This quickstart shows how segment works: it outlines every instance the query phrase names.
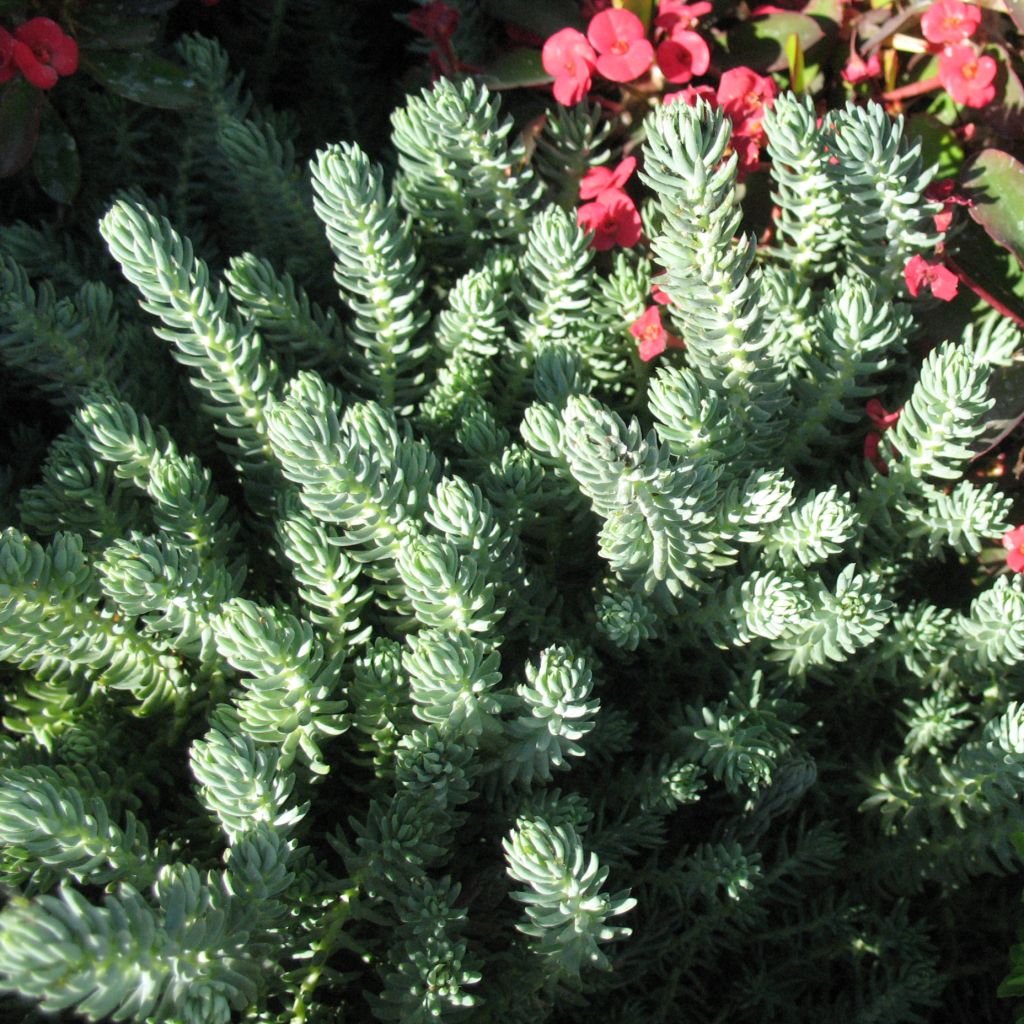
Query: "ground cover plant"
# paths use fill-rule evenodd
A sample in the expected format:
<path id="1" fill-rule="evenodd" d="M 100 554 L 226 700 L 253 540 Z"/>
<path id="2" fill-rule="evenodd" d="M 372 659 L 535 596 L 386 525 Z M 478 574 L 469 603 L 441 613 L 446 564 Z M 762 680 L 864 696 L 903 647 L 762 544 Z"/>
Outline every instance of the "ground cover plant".
<path id="1" fill-rule="evenodd" d="M 8 223 L 0 235 L 0 350 L 7 449 L 0 557 L 0 628 L 5 732 L 0 749 L 0 971 L 11 1018 L 161 1021 L 964 1021 L 1012 1019 L 1015 972 L 1008 955 L 1019 916 L 1024 635 L 1024 514 L 1014 499 L 1014 374 L 1022 337 L 1011 303 L 965 272 L 950 248 L 972 225 L 998 247 L 970 212 L 992 185 L 945 185 L 909 124 L 855 85 L 847 103 L 816 103 L 809 44 L 798 35 L 783 70 L 721 67 L 697 20 L 714 13 L 664 2 L 655 10 L 586 10 L 583 29 L 559 24 L 533 48 L 552 79 L 493 92 L 497 6 L 424 4 L 404 16 L 437 81 L 412 88 L 392 115 L 390 146 L 375 154 L 348 139 L 318 142 L 307 165 L 298 155 L 308 131 L 251 95 L 218 41 L 189 31 L 165 44 L 203 100 L 174 114 L 173 152 L 201 157 L 127 187 L 83 163 L 68 245 L 45 217 Z M 669 102 L 642 82 L 655 64 L 690 92 Z M 44 184 L 27 163 L 15 179 L 22 196 Z"/>

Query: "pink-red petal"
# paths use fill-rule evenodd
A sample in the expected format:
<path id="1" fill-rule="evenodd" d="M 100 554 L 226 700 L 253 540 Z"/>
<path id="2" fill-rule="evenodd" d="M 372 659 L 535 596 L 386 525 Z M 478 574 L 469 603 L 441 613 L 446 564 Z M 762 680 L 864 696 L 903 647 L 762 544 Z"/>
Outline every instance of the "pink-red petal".
<path id="1" fill-rule="evenodd" d="M 923 15 L 921 21 L 922 34 L 930 42 L 936 44 L 958 43 L 972 36 L 980 23 L 982 13 L 978 7 L 955 0 L 936 0 Z"/>
<path id="2" fill-rule="evenodd" d="M 57 71 L 51 66 L 40 62 L 33 51 L 21 40 L 15 39 L 13 46 L 13 58 L 17 66 L 32 85 L 44 90 L 52 88 L 56 83 L 58 79 Z"/>
<path id="3" fill-rule="evenodd" d="M 637 15 L 630 11 L 612 8 L 602 11 L 595 15 L 588 26 L 587 39 L 600 54 L 623 48 L 631 42 L 643 40 L 645 35 L 643 24 Z"/>

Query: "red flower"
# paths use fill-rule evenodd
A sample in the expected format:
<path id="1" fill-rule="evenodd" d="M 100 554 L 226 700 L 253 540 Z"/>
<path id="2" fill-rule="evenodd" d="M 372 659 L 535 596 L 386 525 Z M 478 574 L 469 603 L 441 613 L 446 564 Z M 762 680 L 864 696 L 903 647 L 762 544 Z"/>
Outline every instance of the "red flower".
<path id="1" fill-rule="evenodd" d="M 608 9 L 612 6 L 612 0 L 584 0 L 580 8 L 582 17 L 588 20 L 601 11 Z"/>
<path id="2" fill-rule="evenodd" d="M 1014 572 L 1024 572 L 1024 525 L 1012 529 L 1002 536 L 1002 545 L 1007 551 L 1006 562 L 1009 569 Z"/>
<path id="3" fill-rule="evenodd" d="M 898 409 L 892 413 L 888 412 L 877 398 L 872 398 L 865 404 L 865 410 L 869 418 L 879 431 L 883 431 L 891 427 L 898 421 L 902 410 Z"/>
<path id="4" fill-rule="evenodd" d="M 978 7 L 956 0 L 935 0 L 921 18 L 921 27 L 924 37 L 933 44 L 957 44 L 972 36 L 976 30 L 981 20 L 981 12 Z"/>
<path id="5" fill-rule="evenodd" d="M 661 323 L 660 311 L 656 306 L 652 306 L 630 326 L 629 331 L 639 341 L 638 352 L 641 360 L 647 362 L 664 352 L 667 347 L 685 348 L 683 341 L 668 332 Z"/>
<path id="6" fill-rule="evenodd" d="M 636 14 L 622 9 L 610 9 L 597 13 L 588 26 L 587 37 L 599 55 L 597 59 L 597 70 L 604 77 L 615 82 L 630 82 L 646 72 L 653 60 L 653 46 L 646 38 L 643 24 Z"/>
<path id="7" fill-rule="evenodd" d="M 449 6 L 441 0 L 431 0 L 433 1 L 409 14 L 408 23 L 411 28 L 436 44 L 450 41 L 457 29 L 460 17 L 459 11 Z"/>
<path id="8" fill-rule="evenodd" d="M 581 179 L 579 193 L 580 198 L 585 200 L 600 199 L 603 194 L 610 191 L 621 192 L 635 169 L 637 161 L 634 157 L 627 157 L 617 165 L 614 171 L 604 167 L 595 167 L 588 170 Z"/>
<path id="9" fill-rule="evenodd" d="M 716 95 L 719 106 L 727 113 L 737 129 L 750 134 L 759 129 L 764 110 L 770 108 L 779 91 L 771 77 L 762 76 L 747 67 L 739 67 L 726 71 L 721 77 Z"/>
<path id="10" fill-rule="evenodd" d="M 904 271 L 904 275 L 907 288 L 911 296 L 917 297 L 923 286 L 927 285 L 934 296 L 947 302 L 956 296 L 958 287 L 958 279 L 954 273 L 940 263 L 930 263 L 920 255 L 916 255 L 907 262 Z"/>
<path id="11" fill-rule="evenodd" d="M 943 86 L 955 102 L 971 107 L 979 108 L 987 105 L 994 99 L 996 90 L 993 82 L 997 72 L 997 63 L 993 57 L 979 54 L 970 43 L 946 47 L 939 56 L 938 78 Z"/>
<path id="12" fill-rule="evenodd" d="M 77 43 L 63 32 L 57 23 L 46 17 L 36 17 L 22 24 L 16 29 L 13 50 L 14 61 L 30 83 L 40 89 L 51 89 L 56 83 L 59 76 L 71 75 L 77 70 L 79 57 Z"/>
<path id="13" fill-rule="evenodd" d="M 642 229 L 639 213 L 633 201 L 623 192 L 616 190 L 609 190 L 602 193 L 599 199 L 582 205 L 577 211 L 578 224 L 585 230 L 594 234 L 590 244 L 595 250 L 604 251 L 618 245 L 630 248 L 640 240 Z"/>
<path id="14" fill-rule="evenodd" d="M 674 29 L 670 37 L 661 42 L 657 49 L 657 62 L 668 82 L 675 84 L 684 84 L 693 78 L 706 72 L 710 63 L 710 51 L 707 43 L 698 33 L 684 29 Z"/>
<path id="15" fill-rule="evenodd" d="M 658 13 L 654 21 L 655 27 L 669 34 L 676 30 L 682 30 L 689 29 L 696 25 L 700 17 L 712 11 L 712 3 L 704 1 L 692 4 L 683 3 L 682 0 L 661 0 L 658 6 Z"/>
<path id="16" fill-rule="evenodd" d="M 542 64 L 546 72 L 554 77 L 553 92 L 556 100 L 563 105 L 574 105 L 582 99 L 591 86 L 591 76 L 596 60 L 595 52 L 581 32 L 571 28 L 564 28 L 548 38 L 542 50 Z"/>
<path id="17" fill-rule="evenodd" d="M 842 73 L 842 77 L 846 82 L 855 85 L 880 76 L 882 72 L 881 62 L 877 53 L 872 54 L 865 62 L 857 53 L 851 53 Z"/>
<path id="18" fill-rule="evenodd" d="M 7 81 L 14 77 L 18 70 L 13 58 L 14 37 L 4 29 L 0 27 L 0 84 Z"/>

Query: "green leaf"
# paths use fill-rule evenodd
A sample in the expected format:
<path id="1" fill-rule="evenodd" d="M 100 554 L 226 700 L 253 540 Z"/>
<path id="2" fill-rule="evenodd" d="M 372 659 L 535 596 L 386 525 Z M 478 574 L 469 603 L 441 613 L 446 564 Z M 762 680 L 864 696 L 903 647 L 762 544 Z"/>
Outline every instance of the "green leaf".
<path id="1" fill-rule="evenodd" d="M 787 38 L 796 34 L 804 53 L 825 36 L 823 30 L 813 18 L 796 12 L 770 14 L 744 22 L 732 30 L 727 36 L 729 52 L 719 61 L 724 69 L 744 65 L 763 71 L 778 71 L 787 68 L 787 59 L 785 49 Z"/>
<path id="2" fill-rule="evenodd" d="M 31 158 L 37 141 L 43 97 L 43 93 L 19 77 L 8 84 L 0 93 L 0 178 L 11 176 L 23 168 Z"/>
<path id="3" fill-rule="evenodd" d="M 1024 166 L 1008 153 L 994 149 L 984 149 L 972 160 L 966 169 L 963 182 L 974 203 L 970 210 L 972 218 L 983 227 L 992 239 L 1012 252 L 1020 261 L 1024 262 Z"/>
<path id="4" fill-rule="evenodd" d="M 544 39 L 565 27 L 572 27 L 584 31 L 586 24 L 580 15 L 578 5 L 571 0 L 484 0 L 484 7 L 487 13 L 501 21 L 511 23 Z"/>
<path id="5" fill-rule="evenodd" d="M 196 101 L 198 90 L 183 68 L 150 52 L 91 51 L 82 55 L 82 67 L 90 75 L 113 92 L 142 105 L 164 109 L 184 109 Z"/>
<path id="6" fill-rule="evenodd" d="M 630 11 L 638 16 L 644 26 L 645 31 L 649 29 L 653 13 L 653 4 L 652 0 L 613 0 L 613 7 Z"/>
<path id="7" fill-rule="evenodd" d="M 843 5 L 842 0 L 810 0 L 803 8 L 801 13 L 817 20 L 822 19 L 832 22 L 837 29 L 843 19 Z"/>
<path id="8" fill-rule="evenodd" d="M 909 137 L 918 136 L 922 143 L 922 159 L 926 165 L 937 164 L 936 178 L 957 177 L 964 159 L 964 151 L 953 131 L 936 117 L 923 113 L 918 113 L 910 116 L 908 120 L 908 133 Z"/>
<path id="9" fill-rule="evenodd" d="M 47 103 L 43 110 L 38 141 L 33 160 L 33 171 L 39 185 L 49 197 L 59 203 L 70 203 L 78 191 L 81 176 L 79 156 L 75 140 L 51 105 Z"/>
<path id="10" fill-rule="evenodd" d="M 542 85 L 553 81 L 552 77 L 545 72 L 541 63 L 541 52 L 530 48 L 520 48 L 503 53 L 500 57 L 485 68 L 483 72 L 485 84 L 492 89 L 504 89 Z"/>

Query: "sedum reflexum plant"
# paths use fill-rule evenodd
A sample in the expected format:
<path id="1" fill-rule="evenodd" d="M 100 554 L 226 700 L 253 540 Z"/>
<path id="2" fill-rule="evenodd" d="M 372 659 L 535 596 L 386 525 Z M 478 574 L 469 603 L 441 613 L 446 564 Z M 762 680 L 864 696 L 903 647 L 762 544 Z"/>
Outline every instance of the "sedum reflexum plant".
<path id="1" fill-rule="evenodd" d="M 991 400 L 988 378 L 1019 346 L 1017 330 L 989 316 L 937 344 L 917 371 L 906 353 L 916 322 L 894 269 L 933 244 L 927 170 L 901 126 L 870 105 L 817 120 L 808 101 L 784 94 L 765 123 L 778 177 L 779 242 L 761 250 L 744 233 L 727 120 L 702 102 L 652 114 L 642 154 L 650 248 L 599 260 L 557 198 L 592 133 L 565 111 L 531 166 L 492 95 L 471 80 L 439 82 L 394 114 L 398 170 L 393 182 L 354 144 L 329 145 L 312 161 L 312 200 L 334 255 L 335 303 L 322 306 L 270 258 L 243 252 L 218 271 L 150 203 L 135 195 L 115 200 L 99 229 L 123 274 L 120 314 L 180 363 L 180 379 L 139 380 L 147 364 L 111 358 L 105 374 L 79 374 L 76 298 L 20 285 L 3 296 L 0 354 L 71 414 L 0 538 L 0 654 L 7 666 L 0 785 L 0 973 L 10 998 L 100 1021 L 532 1021 L 921 1021 L 940 1001 L 953 961 L 948 921 L 985 949 L 977 903 L 997 898 L 992 879 L 1020 867 L 1010 836 L 1024 826 L 1020 781 L 1024 712 L 1014 696 L 1024 660 L 1024 597 L 1019 576 L 971 590 L 971 566 L 984 541 L 1008 529 L 1009 503 L 993 485 L 962 478 Z M 685 346 L 651 374 L 628 331 L 645 306 L 657 260 L 668 319 Z M 885 474 L 862 455 L 866 398 L 905 403 L 887 438 Z M 964 599 L 944 602 L 924 582 L 936 567 L 964 578 Z"/>

